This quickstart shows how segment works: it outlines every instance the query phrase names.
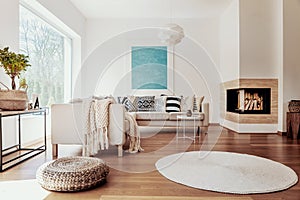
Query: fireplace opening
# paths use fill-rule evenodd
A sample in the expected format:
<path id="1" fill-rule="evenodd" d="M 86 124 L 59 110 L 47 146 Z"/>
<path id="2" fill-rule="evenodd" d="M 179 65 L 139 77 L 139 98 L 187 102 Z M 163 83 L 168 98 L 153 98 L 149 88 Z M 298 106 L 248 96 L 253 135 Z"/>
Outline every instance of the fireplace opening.
<path id="1" fill-rule="evenodd" d="M 271 88 L 240 88 L 238 89 L 228 89 L 227 92 L 227 112 L 233 112 L 243 114 L 270 114 L 271 102 Z"/>

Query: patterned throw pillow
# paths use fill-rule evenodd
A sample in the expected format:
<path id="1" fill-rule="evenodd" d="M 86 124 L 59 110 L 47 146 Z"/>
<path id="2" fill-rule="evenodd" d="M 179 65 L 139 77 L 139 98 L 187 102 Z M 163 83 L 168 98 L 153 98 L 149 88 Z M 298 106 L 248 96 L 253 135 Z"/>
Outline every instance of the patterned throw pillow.
<path id="1" fill-rule="evenodd" d="M 134 104 L 137 109 L 137 111 L 155 111 L 155 96 L 136 96 L 134 102 Z"/>
<path id="2" fill-rule="evenodd" d="M 158 112 L 165 112 L 166 110 L 165 111 L 166 103 L 166 97 L 164 96 L 160 96 L 162 97 L 155 98 L 155 111 Z"/>
<path id="3" fill-rule="evenodd" d="M 117 102 L 118 104 L 122 104 L 125 98 L 128 98 L 124 96 L 118 96 L 117 98 Z"/>
<path id="4" fill-rule="evenodd" d="M 137 110 L 133 103 L 127 96 L 123 97 L 117 97 L 118 101 L 119 104 L 123 104 L 124 105 L 126 110 L 129 112 L 135 112 Z"/>
<path id="5" fill-rule="evenodd" d="M 202 103 L 204 99 L 204 96 L 198 97 L 197 98 L 194 94 L 193 99 L 194 99 L 193 102 L 193 112 L 202 112 Z"/>
<path id="6" fill-rule="evenodd" d="M 181 110 L 180 111 L 181 105 L 181 97 L 179 96 L 167 96 L 166 99 L 166 112 L 180 112 Z"/>

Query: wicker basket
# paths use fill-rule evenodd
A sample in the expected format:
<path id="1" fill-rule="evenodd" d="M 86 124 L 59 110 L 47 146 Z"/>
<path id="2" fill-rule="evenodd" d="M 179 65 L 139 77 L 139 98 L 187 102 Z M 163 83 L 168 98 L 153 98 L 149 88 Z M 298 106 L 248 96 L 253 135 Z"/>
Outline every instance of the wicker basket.
<path id="1" fill-rule="evenodd" d="M 2 85 L 6 87 L 6 89 L 4 90 L 0 89 L 0 109 L 5 110 L 15 111 L 16 110 L 25 110 L 27 107 L 28 98 L 27 95 L 27 88 L 25 91 L 19 90 L 9 90 L 9 88 L 7 86 L 0 82 Z"/>
<path id="2" fill-rule="evenodd" d="M 289 112 L 300 112 L 300 100 L 291 100 L 288 105 Z"/>
<path id="3" fill-rule="evenodd" d="M 71 157 L 63 157 L 56 160 L 50 161 L 45 163 L 39 167 L 36 173 L 36 178 L 38 183 L 44 188 L 48 190 L 54 191 L 73 192 L 77 191 L 90 189 L 100 185 L 106 182 L 106 178 L 109 173 L 109 168 L 103 160 L 95 157 L 70 156 Z"/>

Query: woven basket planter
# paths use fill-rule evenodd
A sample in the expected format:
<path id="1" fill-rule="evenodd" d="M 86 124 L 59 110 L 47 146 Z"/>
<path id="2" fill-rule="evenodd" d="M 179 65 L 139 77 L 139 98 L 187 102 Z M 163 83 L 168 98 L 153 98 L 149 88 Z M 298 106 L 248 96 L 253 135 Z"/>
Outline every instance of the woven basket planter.
<path id="1" fill-rule="evenodd" d="M 38 183 L 45 189 L 54 191 L 73 192 L 82 190 L 86 190 L 97 186 L 101 184 L 106 182 L 106 178 L 109 172 L 109 168 L 104 161 L 98 158 L 90 157 L 85 157 L 76 156 L 72 157 L 65 157 L 57 159 L 58 160 L 48 162 L 39 167 L 37 171 L 36 176 Z"/>
<path id="2" fill-rule="evenodd" d="M 27 108 L 27 104 L 28 100 L 26 89 L 25 91 L 21 90 L 9 90 L 9 88 L 2 83 L 0 82 L 2 85 L 6 87 L 6 89 L 4 90 L 0 89 L 0 109 L 4 110 L 8 110 L 12 111 L 17 110 L 24 110 Z"/>
<path id="3" fill-rule="evenodd" d="M 300 112 L 300 100 L 291 100 L 288 105 L 289 112 Z"/>

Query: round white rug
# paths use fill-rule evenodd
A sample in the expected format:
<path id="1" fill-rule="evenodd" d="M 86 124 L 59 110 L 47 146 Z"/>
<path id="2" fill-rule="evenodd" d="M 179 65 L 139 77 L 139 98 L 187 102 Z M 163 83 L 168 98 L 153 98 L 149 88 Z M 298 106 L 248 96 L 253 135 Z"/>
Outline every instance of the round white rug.
<path id="1" fill-rule="evenodd" d="M 168 179 L 181 184 L 196 188 L 212 191 L 239 194 L 264 193 L 279 191 L 289 188 L 298 182 L 298 176 L 292 169 L 280 163 L 264 158 L 251 155 L 226 152 L 212 151 L 194 151 L 170 155 L 162 158 L 156 162 L 156 167 L 159 172 Z"/>

